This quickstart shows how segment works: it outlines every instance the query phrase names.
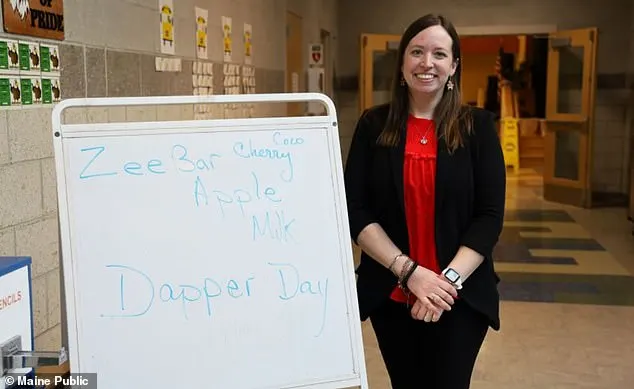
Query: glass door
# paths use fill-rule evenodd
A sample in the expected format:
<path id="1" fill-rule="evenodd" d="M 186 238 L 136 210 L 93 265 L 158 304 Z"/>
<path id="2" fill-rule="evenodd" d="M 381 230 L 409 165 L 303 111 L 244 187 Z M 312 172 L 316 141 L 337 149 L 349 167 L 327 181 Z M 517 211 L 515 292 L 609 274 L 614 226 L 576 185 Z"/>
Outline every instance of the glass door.
<path id="1" fill-rule="evenodd" d="M 361 55 L 359 91 L 359 104 L 360 112 L 375 105 L 381 104 L 389 101 L 394 67 L 397 62 L 396 55 L 400 36 L 396 35 L 366 34 L 362 34 L 360 43 L 361 51 Z"/>
<path id="2" fill-rule="evenodd" d="M 596 85 L 596 47 L 597 31 L 595 27 L 581 30 L 559 31 L 549 35 L 546 111 L 546 124 L 544 162 L 544 196 L 546 200 L 582 207 L 592 207 L 591 186 L 591 146 L 594 123 L 594 105 Z"/>

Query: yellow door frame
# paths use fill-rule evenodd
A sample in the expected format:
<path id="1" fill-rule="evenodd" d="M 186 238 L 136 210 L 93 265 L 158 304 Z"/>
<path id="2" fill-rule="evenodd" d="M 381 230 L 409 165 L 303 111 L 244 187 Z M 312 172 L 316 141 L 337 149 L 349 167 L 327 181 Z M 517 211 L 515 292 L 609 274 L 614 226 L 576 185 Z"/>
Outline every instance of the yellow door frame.
<path id="1" fill-rule="evenodd" d="M 384 51 L 388 49 L 389 42 L 398 42 L 400 39 L 400 35 L 374 34 L 362 34 L 360 40 L 360 64 L 359 87 L 359 114 L 372 105 L 373 81 L 373 56 L 375 51 Z"/>
<path id="2" fill-rule="evenodd" d="M 546 200 L 587 208 L 592 207 L 592 142 L 594 131 L 596 84 L 597 28 L 586 28 L 574 30 L 558 31 L 549 35 L 545 135 L 544 164 L 544 196 Z M 561 91 L 559 85 L 559 71 L 561 63 L 561 51 L 571 47 L 583 49 L 583 67 L 581 76 L 580 107 L 577 113 L 559 111 L 558 103 Z M 576 163 L 577 177 L 558 177 L 556 173 L 557 161 L 557 147 L 558 137 L 571 136 L 573 133 L 577 140 L 573 146 L 578 151 Z"/>

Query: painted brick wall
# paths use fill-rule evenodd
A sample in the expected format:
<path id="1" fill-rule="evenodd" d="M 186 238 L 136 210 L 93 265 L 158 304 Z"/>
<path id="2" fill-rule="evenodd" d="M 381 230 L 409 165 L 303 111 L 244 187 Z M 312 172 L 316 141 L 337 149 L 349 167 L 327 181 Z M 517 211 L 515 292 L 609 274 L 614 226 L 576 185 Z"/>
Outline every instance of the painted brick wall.
<path id="1" fill-rule="evenodd" d="M 251 23 L 253 30 L 253 53 L 257 79 L 256 92 L 283 92 L 285 85 L 285 17 L 287 9 L 303 17 L 303 33 L 307 54 L 309 42 L 320 38 L 320 28 L 336 35 L 336 0 L 307 1 L 299 0 L 174 0 L 176 55 L 182 59 L 182 73 L 159 73 L 154 70 L 154 59 L 159 53 L 157 16 L 158 0 L 64 0 L 66 41 L 60 43 L 62 98 L 83 97 L 192 94 L 192 64 L 195 59 L 194 22 L 194 6 L 209 9 L 209 60 L 214 63 L 216 94 L 222 86 L 222 51 L 221 16 L 232 17 L 234 37 L 233 60 L 239 63 L 243 62 L 242 41 L 243 23 Z M 0 255 L 25 255 L 33 257 L 33 296 L 35 318 L 36 348 L 40 350 L 54 350 L 62 344 L 60 301 L 60 281 L 55 174 L 51 136 L 51 108 L 23 108 L 0 109 Z M 173 107 L 100 108 L 69 110 L 64 119 L 65 123 L 186 119 L 194 117 L 193 106 Z"/>
<path id="2" fill-rule="evenodd" d="M 597 98 L 597 129 L 601 139 L 595 149 L 595 186 L 598 190 L 623 191 L 626 185 L 624 168 L 629 150 L 625 145 L 629 136 L 630 110 L 629 73 L 634 73 L 634 8 L 629 0 L 534 2 L 515 0 L 449 0 L 442 2 L 401 0 L 397 3 L 381 0 L 209 0 L 176 0 L 176 55 L 183 59 L 183 74 L 157 74 L 151 65 L 159 47 L 156 22 L 156 0 L 65 0 L 66 41 L 61 45 L 62 65 L 62 85 L 64 97 L 95 96 L 124 96 L 190 93 L 192 85 L 186 70 L 194 59 L 194 41 L 188 37 L 195 4 L 210 10 L 210 60 L 215 62 L 216 75 L 220 70 L 220 15 L 232 16 L 235 34 L 241 34 L 243 22 L 252 23 L 258 93 L 282 91 L 284 87 L 285 49 L 284 17 L 287 9 L 301 15 L 304 21 L 304 42 L 318 41 L 321 27 L 332 33 L 337 76 L 343 79 L 357 76 L 359 59 L 358 40 L 362 32 L 399 34 L 415 15 L 431 11 L 445 13 L 460 27 L 475 27 L 491 24 L 501 26 L 517 23 L 535 25 L 554 24 L 563 29 L 599 26 L 599 69 L 601 83 Z M 0 251 L 0 255 L 32 255 L 34 262 L 34 306 L 37 349 L 53 349 L 61 343 L 58 243 L 53 155 L 50 134 L 50 107 L 0 110 Z M 146 120 L 193 117 L 193 107 L 175 107 L 160 110 L 150 107 L 129 109 L 93 109 L 70 112 L 66 119 L 70 122 L 85 121 Z M 336 98 L 344 157 L 357 115 L 357 91 L 348 89 L 338 91 Z M 235 39 L 234 58 L 239 63 L 242 59 L 240 41 Z"/>

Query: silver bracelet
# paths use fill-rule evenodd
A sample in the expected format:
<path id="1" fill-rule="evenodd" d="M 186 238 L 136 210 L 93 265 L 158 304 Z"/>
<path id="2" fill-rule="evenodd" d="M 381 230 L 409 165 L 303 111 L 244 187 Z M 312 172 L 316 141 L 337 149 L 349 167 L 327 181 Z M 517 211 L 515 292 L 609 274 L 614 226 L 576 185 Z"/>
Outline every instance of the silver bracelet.
<path id="1" fill-rule="evenodd" d="M 393 268 L 396 263 L 397 259 L 402 256 L 406 256 L 404 255 L 406 254 L 400 253 L 396 255 L 392 261 L 388 269 L 392 272 L 393 272 Z"/>

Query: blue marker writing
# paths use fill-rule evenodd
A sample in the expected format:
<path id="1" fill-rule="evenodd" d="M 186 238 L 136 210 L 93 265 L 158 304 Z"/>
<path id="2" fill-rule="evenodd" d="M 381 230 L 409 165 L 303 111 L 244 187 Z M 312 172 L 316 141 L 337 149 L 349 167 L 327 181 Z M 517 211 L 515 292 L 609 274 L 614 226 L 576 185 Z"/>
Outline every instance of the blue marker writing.
<path id="1" fill-rule="evenodd" d="M 204 304 L 207 316 L 211 318 L 213 311 L 213 299 L 222 296 L 224 291 L 230 298 L 235 299 L 251 296 L 254 277 L 248 277 L 242 284 L 234 279 L 229 279 L 224 286 L 212 278 L 203 278 L 200 286 L 189 283 L 174 284 L 165 282 L 158 287 L 158 299 L 155 299 L 155 282 L 144 272 L 129 266 L 121 265 L 107 265 L 106 267 L 120 272 L 117 298 L 120 312 L 113 314 L 102 314 L 101 317 L 117 318 L 145 316 L 156 302 L 169 304 L 174 303 L 180 303 L 184 319 L 190 318 L 188 308 L 193 304 Z M 129 292 L 127 285 L 135 285 Z"/>
<path id="2" fill-rule="evenodd" d="M 200 176 L 197 176 L 195 181 L 194 188 L 194 195 L 195 203 L 197 207 L 200 205 L 201 200 L 203 201 L 205 205 L 209 205 L 207 192 L 205 188 L 205 187 L 200 178 Z"/>
<path id="3" fill-rule="evenodd" d="M 246 216 L 247 212 L 246 208 L 247 204 L 257 201 L 269 201 L 274 204 L 282 202 L 282 198 L 274 187 L 263 185 L 255 172 L 250 172 L 252 186 L 245 185 L 244 187 L 231 190 L 224 190 L 216 189 L 208 191 L 201 177 L 197 176 L 194 186 L 194 198 L 196 206 L 205 205 L 209 205 L 209 195 L 212 195 L 212 199 L 217 203 L 220 213 L 223 218 L 227 215 L 227 210 L 233 206 L 238 208 L 241 216 Z"/>
<path id="4" fill-rule="evenodd" d="M 123 265 L 107 265 L 106 267 L 112 269 L 118 269 L 121 273 L 119 279 L 119 294 L 118 298 L 120 305 L 121 314 L 101 315 L 103 317 L 136 317 L 145 315 L 150 309 L 154 301 L 154 285 L 151 279 L 144 273 L 131 267 Z M 135 292 L 129 296 L 133 301 L 133 304 L 126 304 L 126 298 L 125 287 L 126 279 L 131 279 L 131 284 L 135 285 Z M 133 305 L 132 311 L 128 311 L 125 307 L 129 305 Z"/>
<path id="5" fill-rule="evenodd" d="M 293 161 L 291 153 L 272 148 L 254 148 L 252 140 L 249 140 L 246 146 L 243 142 L 236 142 L 233 148 L 234 154 L 242 158 L 248 159 L 250 158 L 263 159 L 278 160 L 285 161 L 287 168 L 281 172 L 280 177 L 287 182 L 291 182 L 294 177 L 294 172 Z"/>
<path id="6" fill-rule="evenodd" d="M 288 136 L 288 137 L 283 135 L 278 131 L 273 134 L 273 141 L 275 145 L 282 146 L 298 146 L 304 144 L 304 139 L 301 137 L 294 137 Z"/>
<path id="7" fill-rule="evenodd" d="M 285 218 L 284 210 L 276 211 L 272 214 L 267 210 L 261 218 L 256 215 L 252 215 L 252 238 L 254 241 L 261 238 L 266 238 L 285 243 L 294 242 L 294 238 L 291 232 L 291 228 L 295 220 L 294 218 L 289 221 Z"/>
<path id="8" fill-rule="evenodd" d="M 188 154 L 188 150 L 184 145 L 177 144 L 172 147 L 172 158 L 178 170 L 182 172 L 192 172 L 196 170 L 203 171 L 210 171 L 215 169 L 214 159 L 221 157 L 219 154 L 214 153 L 210 153 L 208 159 L 202 159 L 202 158 L 194 160 L 190 159 Z"/>
<path id="9" fill-rule="evenodd" d="M 106 150 L 106 146 L 96 146 L 98 147 L 83 148 L 79 151 L 83 152 L 96 151 L 96 152 L 85 167 L 84 167 L 80 173 L 80 179 L 86 179 L 95 177 L 116 175 L 118 173 L 113 171 L 107 172 L 103 172 L 88 174 L 86 172 L 100 155 Z"/>
<path id="10" fill-rule="evenodd" d="M 276 269 L 279 276 L 281 291 L 278 298 L 284 301 L 288 301 L 303 295 L 314 296 L 322 299 L 322 309 L 320 313 L 320 323 L 315 337 L 319 337 L 323 332 L 326 320 L 328 303 L 328 278 L 315 282 L 302 279 L 297 267 L 288 263 L 273 263 L 269 262 L 268 264 Z"/>

